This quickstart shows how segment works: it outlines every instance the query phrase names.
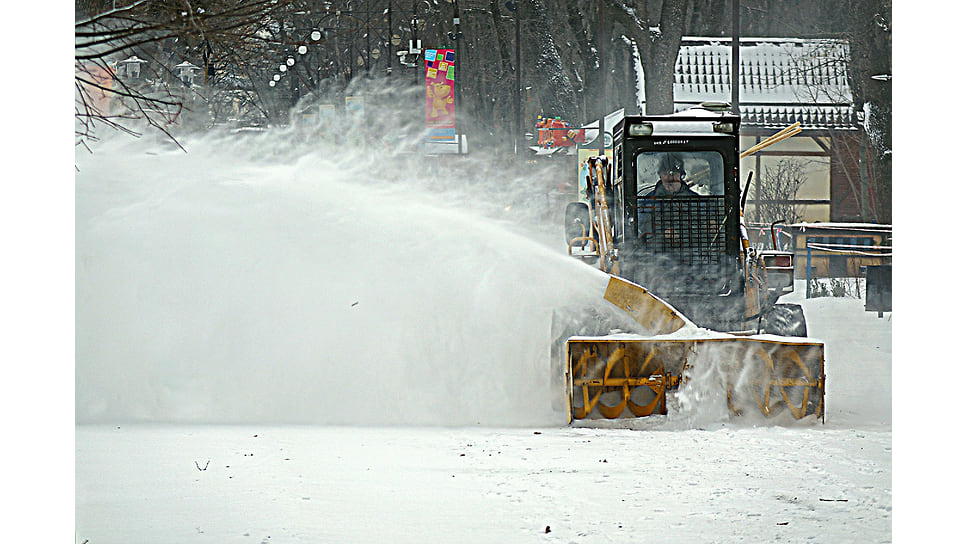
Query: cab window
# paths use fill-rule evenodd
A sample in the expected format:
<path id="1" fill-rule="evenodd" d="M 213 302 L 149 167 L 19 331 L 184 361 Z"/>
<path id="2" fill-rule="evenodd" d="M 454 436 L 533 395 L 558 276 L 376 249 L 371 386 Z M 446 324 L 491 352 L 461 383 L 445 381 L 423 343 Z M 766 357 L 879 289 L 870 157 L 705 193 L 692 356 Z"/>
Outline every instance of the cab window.
<path id="1" fill-rule="evenodd" d="M 659 181 L 662 168 L 671 164 L 679 164 L 684 171 L 684 181 L 691 190 L 700 195 L 724 195 L 724 165 L 723 158 L 717 151 L 683 151 L 671 152 L 647 151 L 636 154 L 634 163 L 637 183 L 637 195 L 641 197 L 649 194 L 656 186 Z"/>

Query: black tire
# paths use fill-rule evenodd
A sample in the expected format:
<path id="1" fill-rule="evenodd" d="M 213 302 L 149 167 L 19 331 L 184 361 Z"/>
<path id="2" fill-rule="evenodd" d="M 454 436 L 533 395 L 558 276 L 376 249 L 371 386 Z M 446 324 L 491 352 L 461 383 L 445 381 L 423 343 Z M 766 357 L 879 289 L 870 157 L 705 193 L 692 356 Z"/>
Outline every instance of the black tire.
<path id="1" fill-rule="evenodd" d="M 772 334 L 780 336 L 803 337 L 807 337 L 807 329 L 805 317 L 803 313 L 802 307 L 796 304 L 776 304 L 769 312 L 764 315 L 762 322 L 762 331 L 768 334 Z"/>

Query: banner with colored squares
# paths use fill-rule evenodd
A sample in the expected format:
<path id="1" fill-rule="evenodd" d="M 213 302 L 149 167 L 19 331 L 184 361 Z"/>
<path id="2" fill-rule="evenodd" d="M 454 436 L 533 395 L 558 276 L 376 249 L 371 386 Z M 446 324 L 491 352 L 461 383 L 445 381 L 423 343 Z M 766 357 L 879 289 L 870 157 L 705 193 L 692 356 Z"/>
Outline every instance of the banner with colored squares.
<path id="1" fill-rule="evenodd" d="M 424 54 L 425 60 L 425 85 L 426 89 L 425 118 L 429 141 L 454 141 L 456 136 L 455 125 L 455 51 L 451 49 L 426 49 Z"/>

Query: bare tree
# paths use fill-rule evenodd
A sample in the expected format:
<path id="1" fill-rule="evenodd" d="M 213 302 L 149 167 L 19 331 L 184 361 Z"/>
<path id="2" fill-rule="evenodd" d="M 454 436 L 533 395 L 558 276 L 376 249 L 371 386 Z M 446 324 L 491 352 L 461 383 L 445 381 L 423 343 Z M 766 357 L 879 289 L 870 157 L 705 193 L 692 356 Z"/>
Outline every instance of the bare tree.
<path id="1" fill-rule="evenodd" d="M 213 0 L 190 2 L 154 2 L 138 0 L 116 8 L 116 2 L 83 1 L 76 4 L 78 19 L 75 23 L 75 132 L 78 145 L 96 138 L 96 126 L 104 125 L 139 137 L 142 133 L 141 125 L 156 129 L 174 140 L 171 131 L 193 94 L 175 75 L 171 62 L 177 56 L 196 54 L 204 60 L 203 77 L 207 79 L 215 73 L 211 64 L 213 48 L 220 46 L 227 49 L 252 35 L 252 27 L 287 11 L 294 2 L 286 0 L 267 2 L 256 0 Z M 172 45 L 181 42 L 177 49 Z"/>
<path id="2" fill-rule="evenodd" d="M 780 220 L 789 223 L 794 223 L 803 221 L 804 208 L 795 204 L 799 190 L 806 180 L 804 160 L 788 157 L 778 161 L 775 167 L 766 167 L 764 176 L 761 182 L 761 199 L 757 206 L 757 212 L 760 220 L 769 223 Z"/>
<path id="3" fill-rule="evenodd" d="M 861 111 L 865 112 L 864 129 L 865 137 L 861 150 L 863 163 L 870 166 L 870 175 L 867 180 L 874 194 L 876 219 L 884 224 L 892 221 L 892 88 L 891 84 L 892 58 L 892 0 L 850 0 L 851 50 L 850 73 L 850 83 L 855 105 Z M 867 169 L 861 169 L 861 175 L 868 175 Z"/>
<path id="4" fill-rule="evenodd" d="M 682 35 L 729 35 L 729 2 L 709 0 L 300 0 L 183 0 L 164 2 L 144 0 L 75 0 L 76 131 L 78 144 L 95 137 L 94 126 L 105 125 L 137 135 L 150 127 L 170 136 L 175 127 L 194 116 L 210 125 L 228 121 L 289 122 L 288 110 L 325 88 L 341 92 L 355 80 L 387 76 L 388 81 L 419 86 L 422 78 L 421 56 L 408 53 L 408 39 L 419 39 L 429 48 L 460 47 L 459 70 L 463 127 L 493 134 L 510 129 L 517 76 L 521 76 L 522 121 L 529 125 L 538 115 L 558 115 L 575 123 L 597 119 L 602 109 L 638 111 L 637 84 L 645 87 L 647 113 L 672 113 L 674 72 Z M 831 12 L 840 20 L 845 8 L 833 0 L 820 0 L 816 3 L 778 3 L 765 0 L 742 0 L 744 32 L 764 28 L 816 34 L 834 26 L 816 17 Z M 856 26 L 878 31 L 889 24 L 889 0 L 850 0 L 850 6 L 887 6 L 887 17 L 858 15 Z M 870 120 L 890 119 L 890 99 L 863 100 L 855 90 L 856 106 L 870 110 Z M 888 130 L 878 130 L 868 146 L 869 153 L 890 159 Z M 184 84 L 172 71 L 189 61 L 201 71 L 193 84 Z M 139 78 L 119 77 L 118 66 L 133 56 Z M 868 82 L 867 97 L 886 83 L 858 73 L 850 83 Z M 872 185 L 886 179 L 889 198 L 889 171 L 880 166 Z M 877 59 L 883 37 L 878 33 L 869 59 Z M 636 56 L 645 74 L 644 82 L 636 81 Z M 521 44 L 514 44 L 515 24 L 520 22 Z M 452 24 L 459 5 L 461 32 Z M 887 73 L 878 66 L 866 71 L 876 75 Z M 518 48 L 522 53 L 521 67 L 514 60 Z"/>
<path id="5" fill-rule="evenodd" d="M 686 0 L 630 0 L 628 6 L 620 5 L 610 11 L 638 48 L 645 77 L 646 110 L 649 114 L 673 113 L 674 109 L 674 70 L 685 26 L 686 12 Z"/>
<path id="6" fill-rule="evenodd" d="M 637 112 L 638 106 L 635 100 L 636 79 L 631 69 L 632 60 L 637 54 L 645 75 L 644 86 L 648 113 L 672 113 L 674 108 L 673 90 L 674 70 L 686 19 L 686 0 L 556 0 L 557 8 L 551 10 L 564 20 L 562 26 L 570 31 L 555 33 L 558 49 L 573 49 L 579 58 L 574 64 L 581 91 L 586 117 L 598 114 L 601 102 L 605 103 L 607 109 L 622 107 L 631 112 Z M 599 6 L 604 10 L 604 21 L 599 22 Z M 604 50 L 598 45 L 601 40 Z"/>
<path id="7" fill-rule="evenodd" d="M 847 39 L 821 40 L 791 55 L 788 68 L 790 80 L 799 83 L 795 90 L 798 101 L 805 106 L 821 104 L 846 105 L 854 106 L 849 88 L 848 68 L 850 61 L 850 48 Z M 877 202 L 868 179 L 874 178 L 874 171 L 871 164 L 858 155 L 858 151 L 863 149 L 866 136 L 862 130 L 846 130 L 841 127 L 836 129 L 825 129 L 825 137 L 815 137 L 813 141 L 829 154 L 832 169 L 836 168 L 846 182 L 845 194 L 839 195 L 830 195 L 834 198 L 846 198 L 855 203 L 861 220 L 868 221 L 877 217 Z M 846 123 L 850 121 L 846 116 L 841 122 Z"/>
<path id="8" fill-rule="evenodd" d="M 576 94 L 570 79 L 564 70 L 559 52 L 560 46 L 554 38 L 554 32 L 549 22 L 546 8 L 541 0 L 531 0 L 526 4 L 530 10 L 529 25 L 533 42 L 537 48 L 535 58 L 536 83 L 542 98 L 542 103 L 547 109 L 545 115 L 555 113 L 566 119 L 575 119 L 578 115 L 578 103 Z"/>

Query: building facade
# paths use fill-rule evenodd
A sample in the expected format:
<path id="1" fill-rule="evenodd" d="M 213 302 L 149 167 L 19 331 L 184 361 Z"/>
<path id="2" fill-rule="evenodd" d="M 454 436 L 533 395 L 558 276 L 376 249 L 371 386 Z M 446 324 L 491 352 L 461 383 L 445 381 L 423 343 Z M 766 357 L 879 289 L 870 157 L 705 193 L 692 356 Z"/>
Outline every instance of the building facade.
<path id="1" fill-rule="evenodd" d="M 742 179 L 753 173 L 747 204 L 746 220 L 768 224 L 778 219 L 794 222 L 869 222 L 873 217 L 871 184 L 865 180 L 863 115 L 854 108 L 847 78 L 848 44 L 842 40 L 824 40 L 745 38 L 740 41 L 739 108 L 743 121 L 741 132 L 741 150 L 746 150 L 787 127 L 799 122 L 800 133 L 741 160 Z M 727 38 L 686 38 L 682 42 L 675 70 L 675 102 L 677 112 L 711 100 L 729 101 L 731 97 L 731 40 Z M 782 188 L 791 182 L 797 184 L 795 195 Z"/>

